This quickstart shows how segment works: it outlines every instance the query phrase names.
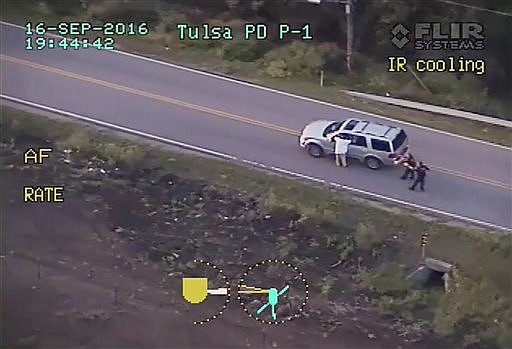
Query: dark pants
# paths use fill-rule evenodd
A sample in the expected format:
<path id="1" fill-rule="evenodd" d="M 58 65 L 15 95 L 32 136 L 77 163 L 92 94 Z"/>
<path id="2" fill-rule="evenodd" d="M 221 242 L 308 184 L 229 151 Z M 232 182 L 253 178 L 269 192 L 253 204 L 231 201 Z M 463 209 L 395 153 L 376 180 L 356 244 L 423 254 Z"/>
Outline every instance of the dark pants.
<path id="1" fill-rule="evenodd" d="M 410 170 L 412 169 L 406 167 L 404 174 L 401 177 L 401 179 L 405 179 L 409 176 L 410 179 L 414 179 L 414 170 Z"/>
<path id="2" fill-rule="evenodd" d="M 420 177 L 418 176 L 415 180 L 411 187 L 410 188 L 411 190 L 415 190 L 415 187 L 419 184 L 420 184 L 420 188 L 423 192 L 424 190 L 424 185 L 425 177 Z"/>

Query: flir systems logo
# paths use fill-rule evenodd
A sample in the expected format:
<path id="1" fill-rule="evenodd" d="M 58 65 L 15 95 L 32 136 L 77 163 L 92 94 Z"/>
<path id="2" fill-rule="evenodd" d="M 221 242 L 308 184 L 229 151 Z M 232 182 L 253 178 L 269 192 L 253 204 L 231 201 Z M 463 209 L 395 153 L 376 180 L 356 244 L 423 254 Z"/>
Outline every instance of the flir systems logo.
<path id="1" fill-rule="evenodd" d="M 482 24 L 474 22 L 458 22 L 450 23 L 428 22 L 416 23 L 413 31 L 401 23 L 395 25 L 391 30 L 391 41 L 394 46 L 401 49 L 413 41 L 415 50 L 481 50 L 485 48 L 484 40 L 485 38 L 483 33 L 484 29 Z"/>

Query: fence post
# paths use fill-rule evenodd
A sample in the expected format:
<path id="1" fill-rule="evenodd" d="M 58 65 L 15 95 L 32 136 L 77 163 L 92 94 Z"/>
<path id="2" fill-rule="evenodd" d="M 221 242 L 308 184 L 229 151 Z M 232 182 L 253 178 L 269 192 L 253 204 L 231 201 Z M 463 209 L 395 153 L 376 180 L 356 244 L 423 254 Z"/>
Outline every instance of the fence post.
<path id="1" fill-rule="evenodd" d="M 429 234 L 427 233 L 423 233 L 421 236 L 421 243 L 422 255 L 422 259 L 424 262 L 426 255 L 426 247 L 428 244 L 428 238 Z"/>

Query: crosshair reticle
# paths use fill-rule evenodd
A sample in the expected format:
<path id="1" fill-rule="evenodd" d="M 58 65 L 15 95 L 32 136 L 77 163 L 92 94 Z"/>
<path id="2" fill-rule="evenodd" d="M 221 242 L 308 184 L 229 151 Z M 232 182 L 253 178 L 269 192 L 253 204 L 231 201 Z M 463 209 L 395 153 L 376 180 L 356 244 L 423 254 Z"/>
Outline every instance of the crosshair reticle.
<path id="1" fill-rule="evenodd" d="M 238 285 L 238 299 L 245 312 L 252 318 L 266 324 L 280 324 L 299 317 L 307 303 L 309 292 L 307 282 L 302 272 L 296 267 L 285 261 L 274 259 L 270 259 L 258 263 L 249 267 L 242 277 Z"/>

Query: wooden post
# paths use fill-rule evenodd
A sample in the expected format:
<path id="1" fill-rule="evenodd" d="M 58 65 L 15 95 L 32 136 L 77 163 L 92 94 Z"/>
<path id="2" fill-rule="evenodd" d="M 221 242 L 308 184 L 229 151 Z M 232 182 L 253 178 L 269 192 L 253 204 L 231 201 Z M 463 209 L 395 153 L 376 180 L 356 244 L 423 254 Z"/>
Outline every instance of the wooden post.
<path id="1" fill-rule="evenodd" d="M 323 87 L 324 85 L 324 70 L 321 70 L 320 73 L 320 86 Z"/>
<path id="2" fill-rule="evenodd" d="M 421 236 L 421 241 L 422 257 L 422 261 L 424 261 L 426 256 L 426 247 L 428 243 L 428 233 L 423 233 Z"/>
<path id="3" fill-rule="evenodd" d="M 410 68 L 410 66 L 407 67 L 407 71 L 409 71 L 418 82 L 422 88 L 430 94 L 433 94 L 427 86 L 415 72 L 414 69 Z"/>
<path id="4" fill-rule="evenodd" d="M 352 15 L 353 7 L 353 0 L 348 0 L 345 4 L 346 24 L 347 25 L 346 32 L 347 36 L 346 41 L 346 50 L 347 48 L 346 56 L 346 60 L 347 70 L 350 71 L 352 70 L 352 61 L 351 57 L 352 57 L 353 34 L 353 19 Z"/>

